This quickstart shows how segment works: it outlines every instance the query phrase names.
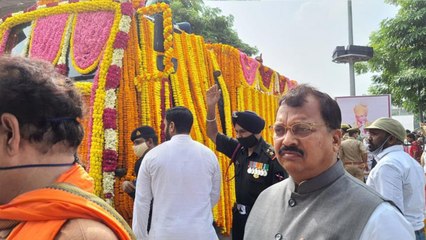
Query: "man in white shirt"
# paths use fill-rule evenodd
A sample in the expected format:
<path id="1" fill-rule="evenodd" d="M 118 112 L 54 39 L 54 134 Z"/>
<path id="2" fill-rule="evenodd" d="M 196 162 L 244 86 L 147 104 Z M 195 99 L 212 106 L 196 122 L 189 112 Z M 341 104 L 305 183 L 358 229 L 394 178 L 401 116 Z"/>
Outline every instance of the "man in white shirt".
<path id="1" fill-rule="evenodd" d="M 163 240 L 167 239 L 180 240 L 196 239 L 211 240 L 218 240 L 213 224 L 212 208 L 217 202 L 220 195 L 221 173 L 216 156 L 210 149 L 198 142 L 192 140 L 189 134 L 193 123 L 193 115 L 186 107 L 175 107 L 167 110 L 164 123 L 165 127 L 165 133 L 167 141 L 154 148 L 146 154 L 138 175 L 138 179 L 136 187 L 136 196 L 134 206 L 133 229 L 138 239 L 149 240 Z M 147 226 L 151 199 L 155 199 L 153 203 L 151 229 L 147 232 Z"/>
<path id="2" fill-rule="evenodd" d="M 425 183 L 423 170 L 418 162 L 405 152 L 402 145 L 406 134 L 404 127 L 397 120 L 389 118 L 379 118 L 366 128 L 369 134 L 368 140 L 369 144 L 369 150 L 375 157 L 377 164 L 370 173 L 366 183 L 387 199 L 393 201 L 413 227 L 416 235 L 416 239 L 424 239 L 424 217 L 425 195 L 424 189 Z"/>

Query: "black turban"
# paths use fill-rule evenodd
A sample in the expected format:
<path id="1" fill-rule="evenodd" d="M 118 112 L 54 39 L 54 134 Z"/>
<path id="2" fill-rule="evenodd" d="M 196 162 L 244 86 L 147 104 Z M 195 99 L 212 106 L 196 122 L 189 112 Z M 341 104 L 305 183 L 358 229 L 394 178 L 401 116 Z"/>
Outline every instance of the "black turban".
<path id="1" fill-rule="evenodd" d="M 146 139 L 155 137 L 156 136 L 155 132 L 153 128 L 149 126 L 141 126 L 143 127 L 136 128 L 131 134 L 131 141 L 133 142 L 135 139 L 142 138 Z"/>
<path id="2" fill-rule="evenodd" d="M 265 121 L 259 116 L 254 112 L 250 111 L 245 111 L 241 112 L 233 112 L 232 117 L 232 123 L 233 125 L 237 124 L 249 132 L 253 133 L 254 134 L 258 134 L 264 129 L 265 125 Z"/>

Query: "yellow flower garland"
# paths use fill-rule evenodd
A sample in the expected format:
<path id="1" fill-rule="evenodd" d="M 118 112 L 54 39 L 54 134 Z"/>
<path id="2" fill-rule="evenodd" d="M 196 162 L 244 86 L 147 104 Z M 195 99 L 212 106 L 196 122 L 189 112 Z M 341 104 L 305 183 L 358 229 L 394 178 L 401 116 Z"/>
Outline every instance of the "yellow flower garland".
<path id="1" fill-rule="evenodd" d="M 82 95 L 90 95 L 91 93 L 92 85 L 94 85 L 90 82 L 77 82 L 73 85 L 75 85 L 78 90 L 79 90 Z"/>
<path id="2" fill-rule="evenodd" d="M 92 142 L 90 152 L 90 168 L 89 173 L 95 180 L 95 194 L 101 195 L 102 191 L 102 156 L 104 140 L 103 121 L 103 112 L 105 100 L 105 84 L 107 71 L 112 62 L 113 52 L 113 42 L 118 31 L 121 14 L 120 4 L 107 1 L 108 5 L 115 8 L 115 17 L 110 36 L 107 41 L 105 52 L 100 67 L 99 74 L 98 87 L 96 90 L 96 95 L 93 108 L 94 109 L 93 113 Z M 101 0 L 97 4 L 101 5 Z"/>
<path id="3" fill-rule="evenodd" d="M 153 57 L 151 64 L 150 65 L 150 61 L 143 61 L 141 72 L 144 78 L 148 80 L 153 79 L 162 79 L 163 77 L 167 77 L 174 71 L 173 64 L 171 60 L 173 56 L 174 52 L 173 47 L 173 32 L 172 15 L 170 7 L 164 3 L 157 3 L 144 8 L 137 9 L 137 13 L 141 15 L 151 15 L 162 12 L 163 14 L 163 24 L 164 46 L 165 51 L 163 63 L 165 67 L 163 73 L 156 70 L 149 66 L 156 66 L 155 59 L 157 54 L 149 55 Z M 149 48 L 151 42 L 142 35 L 146 33 L 145 31 L 141 31 L 140 39 L 144 40 L 142 48 Z M 141 21 L 140 25 L 146 29 L 148 20 L 141 16 Z M 153 37 L 149 37 L 152 39 L 148 39 L 153 41 Z M 142 54 L 144 54 L 144 50 L 142 50 Z M 148 60 L 147 58 L 142 60 Z"/>
<path id="4" fill-rule="evenodd" d="M 227 171 L 229 165 L 229 161 L 228 157 L 216 151 L 223 174 L 222 179 L 221 194 L 220 201 L 216 208 L 215 214 L 217 214 L 216 219 L 218 226 L 222 227 L 224 233 L 229 234 L 231 228 L 232 222 L 232 207 L 235 200 L 235 185 L 234 181 L 228 181 L 228 179 L 232 178 L 234 171 L 234 167 L 232 164 Z M 219 86 L 220 86 L 222 90 L 222 97 L 224 104 L 225 122 L 225 126 L 218 126 L 222 132 L 226 132 L 229 136 L 235 136 L 234 133 L 231 118 L 231 104 L 230 100 L 231 98 L 222 75 L 218 77 Z M 209 61 L 212 66 L 212 70 L 211 75 L 215 71 L 220 70 L 220 68 L 215 54 L 212 50 L 208 52 Z M 215 149 L 212 141 L 208 141 L 210 145 L 211 149 Z M 219 112 L 216 110 L 217 114 L 216 118 L 219 119 L 220 117 Z M 211 85 L 215 82 L 211 81 Z"/>

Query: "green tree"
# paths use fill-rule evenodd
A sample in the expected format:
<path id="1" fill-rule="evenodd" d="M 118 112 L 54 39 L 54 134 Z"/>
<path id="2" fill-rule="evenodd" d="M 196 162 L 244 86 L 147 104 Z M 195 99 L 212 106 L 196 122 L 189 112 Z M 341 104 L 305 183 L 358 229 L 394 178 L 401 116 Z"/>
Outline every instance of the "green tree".
<path id="1" fill-rule="evenodd" d="M 232 15 L 226 16 L 221 15 L 222 11 L 218 8 L 212 8 L 207 6 L 200 0 L 175 0 L 170 3 L 173 13 L 173 18 L 175 22 L 189 22 L 191 25 L 193 33 L 199 35 L 203 36 L 206 42 L 227 44 L 236 47 L 251 57 L 258 52 L 258 49 L 243 42 L 239 37 L 237 32 L 233 28 L 234 19 Z"/>
<path id="2" fill-rule="evenodd" d="M 369 92 L 373 94 L 391 94 L 393 104 L 419 115 L 421 121 L 424 121 L 424 112 L 426 108 L 426 5 L 426 1 L 418 0 L 389 0 L 386 2 L 399 6 L 399 10 L 395 18 L 382 20 L 379 30 L 372 33 L 370 37 L 370 44 L 374 50 L 374 57 L 366 63 L 357 64 L 357 73 L 374 72 L 372 79 L 373 83 L 369 88 Z"/>

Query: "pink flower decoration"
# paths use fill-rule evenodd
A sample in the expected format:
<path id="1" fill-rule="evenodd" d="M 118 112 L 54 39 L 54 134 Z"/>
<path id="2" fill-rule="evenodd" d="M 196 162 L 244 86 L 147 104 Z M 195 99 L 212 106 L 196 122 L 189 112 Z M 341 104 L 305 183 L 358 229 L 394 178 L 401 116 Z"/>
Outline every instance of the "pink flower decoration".
<path id="1" fill-rule="evenodd" d="M 106 108 L 104 110 L 103 117 L 104 129 L 108 129 L 109 128 L 113 129 L 117 129 L 117 122 L 116 124 L 117 114 L 116 109 Z"/>
<path id="2" fill-rule="evenodd" d="M 116 49 L 125 49 L 127 47 L 127 43 L 129 38 L 129 35 L 126 33 L 122 31 L 119 31 L 117 34 L 113 47 Z"/>
<path id="3" fill-rule="evenodd" d="M 115 170 L 117 166 L 118 162 L 118 154 L 116 151 L 110 150 L 109 151 L 108 149 L 103 151 L 103 158 L 102 167 L 103 171 L 107 172 L 111 172 Z"/>
<path id="4" fill-rule="evenodd" d="M 126 2 L 121 4 L 121 12 L 123 15 L 127 15 L 129 16 L 133 15 L 133 12 L 134 10 L 131 2 Z"/>
<path id="5" fill-rule="evenodd" d="M 69 75 L 68 74 L 68 70 L 69 70 L 67 65 L 65 64 L 58 64 L 56 67 L 57 72 L 65 76 Z"/>
<path id="6" fill-rule="evenodd" d="M 32 42 L 30 51 L 29 55 L 32 57 L 40 58 L 50 62 L 54 61 L 60 50 L 60 46 L 62 38 L 66 24 L 69 14 L 59 14 L 45 17 L 38 19 L 36 24 L 32 38 Z"/>
<path id="7" fill-rule="evenodd" d="M 75 63 L 80 69 L 86 69 L 95 63 L 104 47 L 108 39 L 114 19 L 114 12 L 102 11 L 98 11 L 96 12 L 83 12 L 78 14 L 72 41 L 73 41 L 73 52 Z"/>
<path id="8" fill-rule="evenodd" d="M 106 84 L 105 88 L 108 90 L 109 89 L 115 89 L 119 86 L 119 82 L 121 78 L 121 69 L 119 66 L 113 65 L 109 67 L 106 78 Z"/>
<path id="9" fill-rule="evenodd" d="M 240 60 L 242 68 L 243 73 L 246 80 L 249 85 L 251 85 L 253 84 L 256 77 L 256 72 L 259 67 L 260 63 L 254 59 L 253 59 L 249 57 L 244 53 L 240 51 Z"/>
<path id="10" fill-rule="evenodd" d="M 26 10 L 25 12 L 28 12 L 33 11 L 37 9 L 37 4 L 35 4 L 33 5 L 27 9 Z"/>
<path id="11" fill-rule="evenodd" d="M 47 7 L 53 7 L 58 5 L 58 3 L 57 2 L 54 2 L 46 4 Z"/>
<path id="12" fill-rule="evenodd" d="M 279 89 L 278 89 L 281 94 L 284 92 L 286 84 L 287 84 L 287 78 L 283 76 L 280 76 L 279 79 Z"/>
<path id="13" fill-rule="evenodd" d="M 4 53 L 7 41 L 10 33 L 10 29 L 9 29 L 7 30 L 6 30 L 4 34 L 2 40 L 1 38 L 0 47 L 0 55 Z"/>
<path id="14" fill-rule="evenodd" d="M 260 75 L 261 73 L 262 81 L 264 86 L 269 89 L 271 81 L 272 74 L 275 72 L 271 69 L 265 66 L 261 66 L 259 69 Z"/>
<path id="15" fill-rule="evenodd" d="M 3 16 L 2 20 L 3 18 L 3 22 L 4 21 L 8 18 L 12 16 L 12 13 L 8 13 L 7 15 Z"/>

